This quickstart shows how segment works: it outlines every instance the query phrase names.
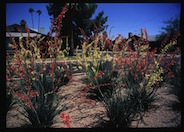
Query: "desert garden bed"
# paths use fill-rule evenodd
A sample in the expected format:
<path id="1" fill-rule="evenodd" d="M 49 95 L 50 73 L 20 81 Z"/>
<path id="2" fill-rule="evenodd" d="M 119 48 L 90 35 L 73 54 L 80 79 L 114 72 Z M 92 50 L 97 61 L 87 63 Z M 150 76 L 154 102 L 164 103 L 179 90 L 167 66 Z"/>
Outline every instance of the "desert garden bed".
<path id="1" fill-rule="evenodd" d="M 83 76 L 83 74 L 75 74 L 69 82 L 69 83 L 61 87 L 60 88 L 57 93 L 60 96 L 58 97 L 65 96 L 67 100 L 63 101 L 61 99 L 60 103 L 62 103 L 67 104 L 68 108 L 68 109 L 63 112 L 66 113 L 70 116 L 71 122 L 71 128 L 87 128 L 104 127 L 108 127 L 108 125 L 103 121 L 108 121 L 108 118 L 105 113 L 105 109 L 103 103 L 99 101 L 94 101 L 94 104 L 90 104 L 82 101 L 83 98 L 80 98 L 80 96 L 78 96 L 81 92 L 81 88 L 85 86 L 85 84 L 83 84 L 81 80 Z M 176 96 L 170 91 L 173 87 L 172 85 L 165 83 L 164 84 L 164 85 L 158 89 L 157 94 L 158 92 L 158 98 L 159 100 L 154 103 L 154 107 L 143 114 L 143 121 L 133 121 L 131 127 L 134 128 L 143 128 L 147 127 L 151 128 L 164 127 L 179 127 L 181 124 L 181 109 L 181 104 L 178 100 Z M 19 104 L 14 104 L 11 108 L 7 113 L 6 122 L 7 128 L 23 127 L 25 125 L 30 123 L 28 119 L 23 116 L 19 111 L 22 111 L 21 106 L 17 105 Z M 55 128 L 63 128 L 67 127 L 63 123 L 60 117 L 60 115 L 57 115 L 54 119 L 54 124 L 50 127 Z"/>
<path id="2" fill-rule="evenodd" d="M 157 54 L 157 49 L 150 50 L 149 44 L 147 39 L 148 37 L 145 29 L 141 31 L 141 38 L 138 40 L 131 38 L 127 40 L 119 35 L 115 41 L 111 43 L 102 33 L 98 35 L 94 36 L 94 40 L 88 44 L 84 40 L 81 52 L 76 52 L 76 56 L 72 60 L 67 58 L 68 52 L 68 48 L 61 50 L 62 45 L 57 33 L 53 40 L 47 42 L 48 52 L 42 53 L 39 45 L 42 38 L 35 39 L 27 37 L 24 45 L 20 36 L 18 44 L 15 42 L 11 45 L 15 50 L 13 57 L 7 54 L 6 69 L 6 77 L 7 107 L 6 124 L 7 128 L 22 127 L 60 128 L 84 128 L 111 127 L 115 128 L 124 127 L 136 128 L 145 127 L 180 127 L 181 123 L 181 112 L 180 108 L 181 94 L 181 85 L 180 70 L 181 68 L 179 47 L 171 54 L 168 55 L 168 48 L 176 45 L 178 34 L 176 34 L 170 42 L 166 41 L 168 38 L 161 44 L 160 54 Z M 134 51 L 128 43 L 134 40 Z M 46 55 L 54 59 L 43 59 Z M 108 42 L 111 46 L 107 49 Z"/>

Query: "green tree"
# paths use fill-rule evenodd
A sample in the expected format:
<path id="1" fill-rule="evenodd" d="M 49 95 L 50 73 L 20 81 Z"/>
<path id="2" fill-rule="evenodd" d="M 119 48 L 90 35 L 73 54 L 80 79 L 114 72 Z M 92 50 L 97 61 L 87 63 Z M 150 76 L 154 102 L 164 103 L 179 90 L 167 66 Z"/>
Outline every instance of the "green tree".
<path id="1" fill-rule="evenodd" d="M 160 29 L 162 29 L 161 33 L 157 36 L 157 39 L 161 41 L 162 40 L 163 40 L 165 36 L 169 33 L 170 33 L 171 38 L 172 36 L 180 31 L 180 17 L 178 16 L 174 16 L 176 17 L 173 17 L 167 20 L 166 20 L 162 22 L 166 25 Z"/>
<path id="2" fill-rule="evenodd" d="M 180 32 L 180 16 L 176 16 L 174 17 L 173 17 L 167 20 L 163 21 L 163 22 L 165 25 L 161 28 L 162 30 L 160 34 L 158 35 L 157 36 L 157 40 L 158 42 L 162 42 L 168 33 L 169 33 L 168 39 L 167 39 L 165 43 L 169 43 L 169 42 L 173 37 L 175 35 Z M 177 39 L 178 42 L 177 42 L 176 46 L 173 47 L 169 49 L 169 52 L 173 52 L 176 48 L 176 47 L 180 47 L 181 45 L 181 39 L 180 35 Z M 161 45 L 160 49 L 160 51 L 162 47 Z"/>
<path id="3" fill-rule="evenodd" d="M 33 8 L 29 8 L 29 13 L 31 13 L 32 24 L 33 30 L 34 28 L 34 23 L 33 16 L 33 12 L 35 12 Z"/>
<path id="4" fill-rule="evenodd" d="M 75 48 L 78 43 L 79 45 L 81 32 L 80 33 L 79 27 L 84 30 L 85 34 L 88 36 L 90 36 L 92 31 L 91 30 L 92 25 L 93 21 L 91 18 L 93 14 L 94 14 L 97 7 L 97 4 L 93 3 L 70 3 L 69 6 L 69 8 L 65 16 L 65 19 L 63 19 L 63 27 L 61 31 L 61 35 L 69 35 L 70 39 L 69 43 L 70 49 L 70 55 L 73 55 L 74 48 Z M 48 13 L 51 17 L 51 20 L 55 18 L 59 15 L 63 8 L 65 4 L 66 3 L 49 3 L 47 6 Z"/>
<path id="5" fill-rule="evenodd" d="M 36 14 L 37 12 L 38 14 L 38 33 L 40 30 L 40 16 L 42 13 L 42 11 L 41 10 L 37 10 Z"/>
<path id="6" fill-rule="evenodd" d="M 107 24 L 106 26 L 107 19 L 108 21 L 108 16 L 104 17 L 104 11 L 100 11 L 102 12 L 99 12 L 97 16 L 92 20 L 92 24 L 94 25 L 91 25 L 91 30 L 94 34 L 97 33 L 98 33 L 105 30 L 108 26 Z"/>
<path id="7" fill-rule="evenodd" d="M 20 25 L 25 27 L 25 26 L 27 23 L 23 18 L 20 22 Z"/>

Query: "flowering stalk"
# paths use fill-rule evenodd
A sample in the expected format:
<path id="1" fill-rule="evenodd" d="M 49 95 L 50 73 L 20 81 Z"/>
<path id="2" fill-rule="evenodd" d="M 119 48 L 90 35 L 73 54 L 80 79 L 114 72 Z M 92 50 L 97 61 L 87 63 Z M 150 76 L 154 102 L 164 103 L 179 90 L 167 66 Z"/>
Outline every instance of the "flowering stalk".
<path id="1" fill-rule="evenodd" d="M 55 30 L 57 36 L 61 35 L 60 34 L 61 28 L 63 27 L 62 22 L 63 18 L 65 18 L 65 15 L 68 10 L 69 6 L 69 3 L 66 3 L 62 10 L 58 16 L 59 17 L 57 17 L 52 21 L 52 25 L 55 25 L 56 25 Z M 52 27 L 54 26 L 50 26 Z"/>
<path id="2" fill-rule="evenodd" d="M 62 43 L 61 39 L 56 36 L 52 39 L 53 38 L 44 43 L 48 48 L 48 53 L 44 53 L 49 55 L 51 58 L 51 63 L 47 63 L 45 60 L 47 59 L 42 59 L 43 54 L 40 47 L 45 37 L 41 37 L 37 36 L 33 38 L 30 35 L 30 30 L 26 27 L 28 35 L 26 38 L 20 37 L 17 43 L 13 37 L 12 38 L 13 43 L 9 45 L 14 49 L 15 52 L 11 60 L 9 55 L 7 53 L 7 59 L 6 63 L 7 67 L 6 71 L 6 75 L 7 83 L 6 81 L 7 91 L 11 93 L 15 98 L 22 106 L 26 112 L 25 116 L 27 116 L 33 126 L 42 127 L 47 127 L 53 124 L 53 118 L 64 109 L 64 106 L 59 109 L 57 109 L 58 102 L 56 97 L 57 97 L 56 93 L 59 88 L 66 83 L 66 78 L 70 79 L 71 77 L 67 64 L 66 65 L 57 63 L 58 56 L 62 53 L 61 48 Z M 54 20 L 57 24 L 57 21 L 61 22 L 62 18 L 59 18 Z M 67 9 L 65 7 L 63 13 L 66 13 Z M 55 55 L 54 61 L 52 59 Z M 65 14 L 60 14 L 63 15 Z"/>
<path id="3" fill-rule="evenodd" d="M 71 127 L 70 122 L 70 118 L 67 114 L 63 113 L 61 113 L 60 117 L 62 121 L 67 127 L 68 128 L 70 128 Z"/>

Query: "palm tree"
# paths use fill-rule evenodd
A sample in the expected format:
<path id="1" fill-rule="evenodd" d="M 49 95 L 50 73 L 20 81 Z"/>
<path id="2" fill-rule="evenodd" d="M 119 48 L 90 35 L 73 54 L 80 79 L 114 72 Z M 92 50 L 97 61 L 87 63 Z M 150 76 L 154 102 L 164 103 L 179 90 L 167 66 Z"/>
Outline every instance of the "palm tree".
<path id="1" fill-rule="evenodd" d="M 37 10 L 36 14 L 37 12 L 38 14 L 38 31 L 39 33 L 40 25 L 40 16 L 42 12 L 41 10 Z"/>
<path id="2" fill-rule="evenodd" d="M 33 16 L 33 12 L 35 12 L 33 8 L 29 8 L 29 13 L 31 13 L 32 23 L 33 28 L 34 30 L 34 25 Z"/>
<path id="3" fill-rule="evenodd" d="M 20 25 L 25 27 L 25 26 L 27 23 L 23 18 L 20 22 Z"/>

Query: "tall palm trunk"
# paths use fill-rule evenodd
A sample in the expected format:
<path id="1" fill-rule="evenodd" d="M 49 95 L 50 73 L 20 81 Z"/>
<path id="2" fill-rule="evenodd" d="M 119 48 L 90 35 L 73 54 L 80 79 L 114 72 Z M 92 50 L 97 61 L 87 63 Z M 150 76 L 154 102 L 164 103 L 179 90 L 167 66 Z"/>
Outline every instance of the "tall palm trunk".
<path id="1" fill-rule="evenodd" d="M 37 12 L 38 14 L 38 32 L 40 32 L 40 16 L 42 12 L 40 11 L 42 10 L 37 10 L 36 14 Z"/>
<path id="2" fill-rule="evenodd" d="M 33 17 L 33 13 L 31 13 L 32 21 L 32 25 L 34 30 L 34 24 Z"/>
<path id="3" fill-rule="evenodd" d="M 40 15 L 38 15 L 38 32 L 40 32 Z"/>

